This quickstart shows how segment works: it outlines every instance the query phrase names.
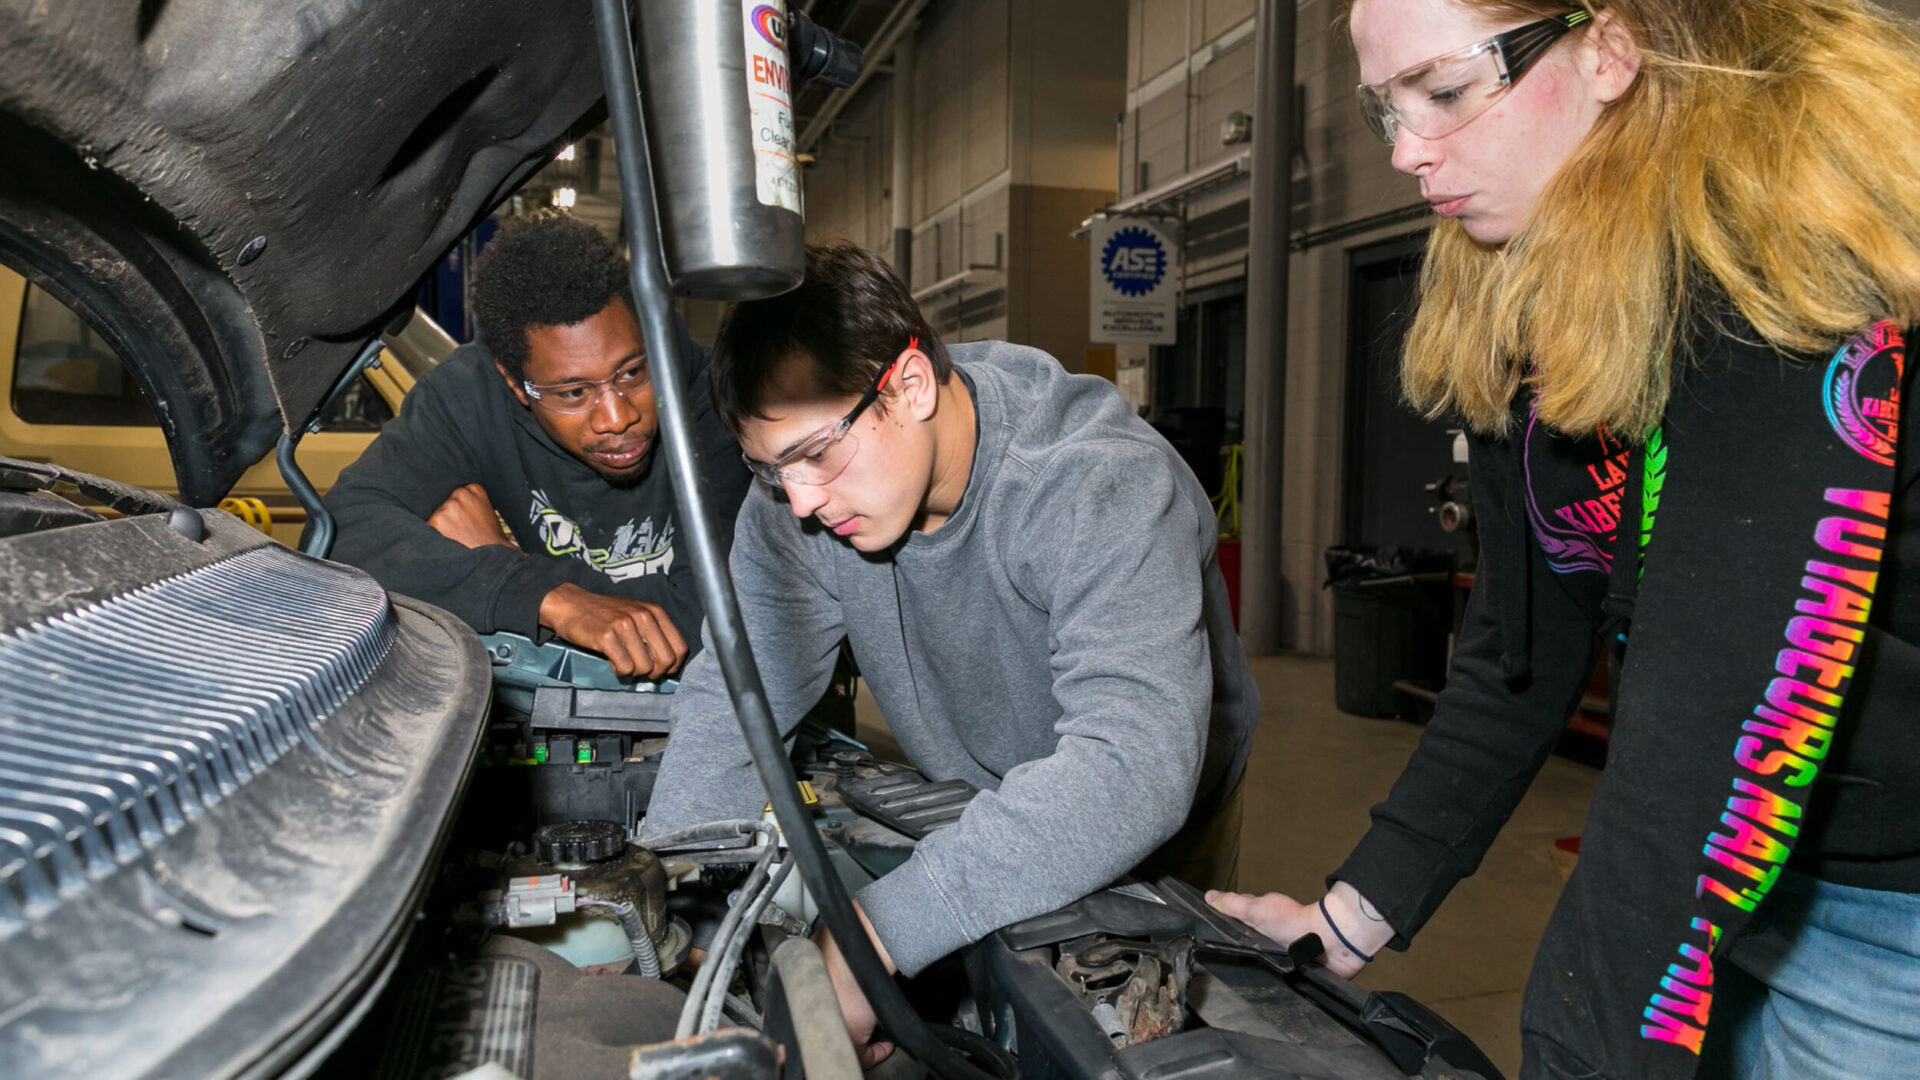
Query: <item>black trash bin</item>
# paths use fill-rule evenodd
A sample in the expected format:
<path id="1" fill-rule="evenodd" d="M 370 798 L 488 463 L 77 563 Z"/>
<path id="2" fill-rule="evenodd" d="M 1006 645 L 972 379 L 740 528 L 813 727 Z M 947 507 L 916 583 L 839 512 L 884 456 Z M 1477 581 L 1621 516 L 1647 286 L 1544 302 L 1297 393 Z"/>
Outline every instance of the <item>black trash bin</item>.
<path id="1" fill-rule="evenodd" d="M 1327 550 L 1328 584 L 1334 591 L 1335 639 L 1335 706 L 1343 712 L 1366 717 L 1393 717 L 1413 714 L 1420 697 L 1401 687 L 1437 691 L 1444 678 L 1451 607 L 1452 553 L 1416 549 L 1339 547 Z"/>

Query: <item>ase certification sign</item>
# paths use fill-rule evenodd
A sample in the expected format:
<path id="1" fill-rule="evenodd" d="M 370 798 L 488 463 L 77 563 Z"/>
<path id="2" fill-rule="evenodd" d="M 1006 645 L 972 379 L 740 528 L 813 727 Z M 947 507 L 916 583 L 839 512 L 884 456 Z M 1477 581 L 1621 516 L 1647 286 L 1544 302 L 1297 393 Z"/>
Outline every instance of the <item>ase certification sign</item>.
<path id="1" fill-rule="evenodd" d="M 1090 340 L 1097 342 L 1141 341 L 1157 344 L 1174 344 L 1176 340 L 1177 291 L 1179 274 L 1178 250 L 1169 233 L 1143 218 L 1094 221 L 1091 230 Z"/>

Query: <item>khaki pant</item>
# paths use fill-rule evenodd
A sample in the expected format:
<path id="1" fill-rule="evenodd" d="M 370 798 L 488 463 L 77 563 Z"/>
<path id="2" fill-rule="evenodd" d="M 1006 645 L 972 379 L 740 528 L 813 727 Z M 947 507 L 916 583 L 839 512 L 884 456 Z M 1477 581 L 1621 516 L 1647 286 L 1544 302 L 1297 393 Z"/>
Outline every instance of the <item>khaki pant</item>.
<path id="1" fill-rule="evenodd" d="M 1169 876 L 1203 889 L 1237 890 L 1239 842 L 1243 818 L 1244 779 L 1211 816 L 1203 820 L 1188 822 L 1179 832 L 1141 864 L 1134 874 L 1148 880 Z"/>

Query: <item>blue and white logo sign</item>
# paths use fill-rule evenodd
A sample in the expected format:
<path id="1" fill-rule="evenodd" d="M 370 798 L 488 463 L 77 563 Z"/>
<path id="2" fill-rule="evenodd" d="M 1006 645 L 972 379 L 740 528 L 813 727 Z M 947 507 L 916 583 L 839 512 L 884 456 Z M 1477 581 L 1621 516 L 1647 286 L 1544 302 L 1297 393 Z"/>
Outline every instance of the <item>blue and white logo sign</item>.
<path id="1" fill-rule="evenodd" d="M 1157 222 L 1136 219 L 1095 221 L 1090 233 L 1091 276 L 1090 287 L 1090 339 L 1097 342 L 1136 341 L 1172 345 L 1176 339 L 1176 310 L 1179 251 L 1176 239 Z"/>
<path id="2" fill-rule="evenodd" d="M 1131 297 L 1145 296 L 1159 286 L 1166 276 L 1167 256 L 1166 246 L 1157 234 L 1138 225 L 1119 228 L 1107 241 L 1101 255 L 1102 271 L 1111 287 L 1123 295 Z"/>

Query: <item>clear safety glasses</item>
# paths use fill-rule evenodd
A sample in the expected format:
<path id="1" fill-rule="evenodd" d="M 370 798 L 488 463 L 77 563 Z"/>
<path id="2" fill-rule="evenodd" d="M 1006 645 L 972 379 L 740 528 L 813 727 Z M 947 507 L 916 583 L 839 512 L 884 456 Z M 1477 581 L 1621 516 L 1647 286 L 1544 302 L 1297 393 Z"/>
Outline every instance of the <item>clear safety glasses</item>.
<path id="1" fill-rule="evenodd" d="M 1382 82 L 1357 86 L 1359 103 L 1372 129 L 1388 143 L 1394 144 L 1402 127 L 1425 139 L 1437 139 L 1457 131 L 1489 109 L 1565 34 L 1593 20 L 1590 11 L 1576 10 L 1543 19 L 1409 67 Z"/>
<path id="2" fill-rule="evenodd" d="M 908 347 L 879 373 L 873 383 L 856 404 L 840 421 L 809 436 L 772 463 L 758 461 L 743 454 L 743 459 L 757 479 L 777 488 L 786 482 L 806 486 L 819 486 L 833 481 L 845 470 L 857 451 L 859 443 L 851 428 L 857 420 L 879 397 L 900 365 L 907 359 L 919 353 L 918 336 L 910 339 Z"/>
<path id="3" fill-rule="evenodd" d="M 523 380 L 522 386 L 528 398 L 541 407 L 555 413 L 573 415 L 587 413 L 593 410 L 606 392 L 610 391 L 630 400 L 650 387 L 650 368 L 646 359 L 642 358 L 622 368 L 608 378 L 597 380 L 576 380 L 542 385 Z"/>

